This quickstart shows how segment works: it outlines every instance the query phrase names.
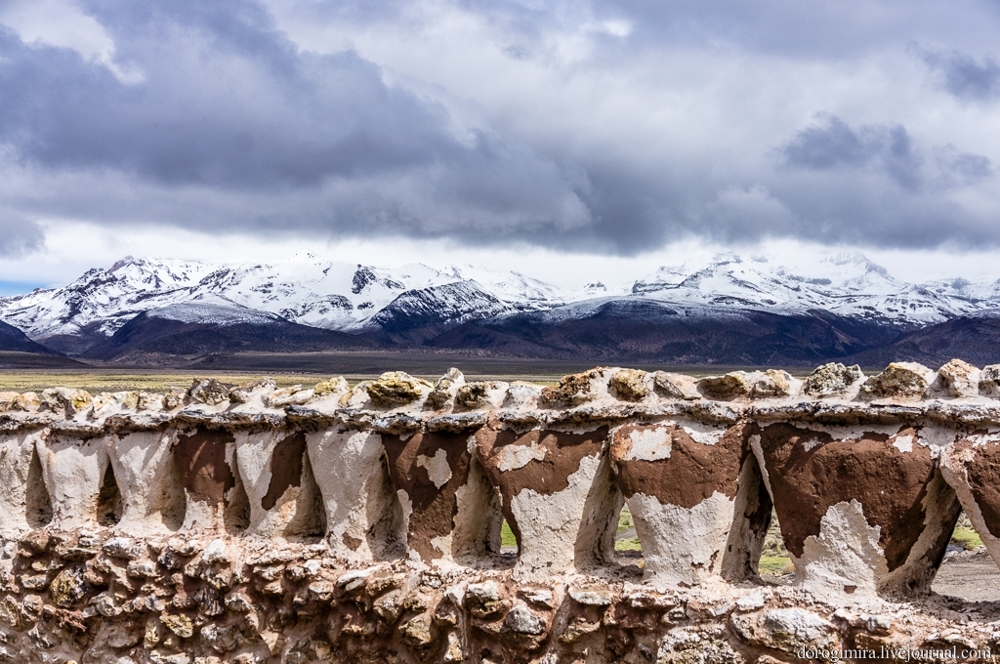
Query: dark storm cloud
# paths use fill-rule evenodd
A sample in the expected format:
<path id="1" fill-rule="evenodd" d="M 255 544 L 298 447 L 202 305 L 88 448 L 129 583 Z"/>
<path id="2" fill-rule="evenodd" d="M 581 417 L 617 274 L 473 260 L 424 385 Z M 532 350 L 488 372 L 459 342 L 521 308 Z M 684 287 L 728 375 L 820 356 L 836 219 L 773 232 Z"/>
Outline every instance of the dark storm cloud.
<path id="1" fill-rule="evenodd" d="M 823 170 L 841 167 L 855 168 L 868 166 L 874 163 L 899 186 L 909 189 L 917 189 L 921 181 L 922 157 L 916 153 L 909 135 L 904 126 L 863 125 L 856 132 L 836 116 L 825 116 L 821 124 L 803 129 L 783 148 L 786 166 Z"/>
<path id="2" fill-rule="evenodd" d="M 808 228 L 812 238 L 824 242 L 872 243 L 909 248 L 935 246 L 945 242 L 961 244 L 995 244 L 997 240 L 992 225 L 948 196 L 949 192 L 991 179 L 994 173 L 992 161 L 984 155 L 960 152 L 953 146 L 917 146 L 904 126 L 862 125 L 853 128 L 835 115 L 821 115 L 814 124 L 798 131 L 779 151 L 784 178 L 774 181 L 771 193 L 784 205 L 788 212 Z"/>
<path id="3" fill-rule="evenodd" d="M 831 116 L 826 119 L 825 126 L 816 126 L 807 128 L 799 132 L 796 137 L 783 149 L 787 164 L 821 170 L 839 165 L 858 166 L 866 164 L 876 152 L 871 145 L 866 145 L 859 136 L 837 117 Z"/>
<path id="4" fill-rule="evenodd" d="M 585 221 L 588 213 L 578 196 L 587 189 L 586 177 L 539 156 L 524 143 L 504 139 L 486 127 L 456 127 L 444 106 L 384 82 L 380 68 L 349 51 L 327 56 L 301 51 L 271 25 L 269 17 L 258 5 L 239 1 L 203 3 L 171 2 L 96 2 L 88 7 L 115 39 L 118 59 L 141 72 L 141 82 L 123 82 L 108 68 L 86 60 L 73 50 L 24 44 L 12 31 L 0 31 L 0 138 L 23 164 L 55 171 L 115 171 L 166 187 L 194 186 L 222 190 L 258 192 L 316 191 L 336 183 L 355 182 L 372 189 L 376 180 L 401 193 L 410 185 L 423 206 L 439 205 L 458 227 L 466 224 L 461 215 L 483 212 L 502 234 L 505 225 L 573 226 Z M 344 229 L 352 222 L 351 205 L 330 199 L 327 215 L 297 215 L 291 210 L 287 223 L 306 227 L 327 224 Z M 416 218 L 409 200 L 395 200 L 382 207 L 380 214 L 426 230 L 433 222 Z M 371 223 L 374 217 L 367 215 L 355 223 Z"/>
<path id="5" fill-rule="evenodd" d="M 964 100 L 987 101 L 1000 98 L 1000 67 L 992 57 L 986 56 L 980 63 L 969 55 L 958 51 L 947 52 L 922 52 L 921 56 L 930 68 L 941 77 L 943 85 L 954 96 Z"/>
<path id="6" fill-rule="evenodd" d="M 915 146 L 904 126 L 862 125 L 855 130 L 834 115 L 821 115 L 818 123 L 801 130 L 780 150 L 786 167 L 823 171 L 838 169 L 854 170 L 867 169 L 886 176 L 899 187 L 915 192 L 922 188 L 939 190 L 972 184 L 993 176 L 992 161 L 984 155 L 958 152 L 953 146 L 945 146 L 934 151 L 933 163 L 929 164 L 922 153 Z"/>
<path id="7" fill-rule="evenodd" d="M 289 64 L 266 59 L 268 66 L 287 68 L 281 80 L 260 68 L 230 85 L 222 79 L 212 84 L 205 76 L 225 72 L 165 71 L 161 63 L 143 63 L 148 82 L 133 86 L 119 82 L 109 70 L 83 61 L 68 50 L 27 48 L 7 36 L 0 44 L 2 51 L 12 62 L 0 71 L 0 84 L 7 93 L 0 102 L 0 138 L 15 146 L 23 159 L 50 167 L 111 167 L 166 184 L 196 184 L 240 188 L 315 186 L 328 177 L 410 168 L 436 158 L 475 159 L 476 147 L 469 151 L 445 134 L 442 118 L 404 92 L 383 87 L 374 68 L 351 53 L 320 57 L 303 57 Z M 182 79 L 193 75 L 203 79 L 188 87 Z"/>
<path id="8" fill-rule="evenodd" d="M 937 124 L 908 114 L 916 105 L 932 118 L 936 104 L 995 99 L 1000 70 L 986 53 L 1000 23 L 998 6 L 975 0 L 946 5 L 925 0 L 855 0 L 807 4 L 791 0 L 765 0 L 752 6 L 740 0 L 451 1 L 256 0 L 84 0 L 82 6 L 114 41 L 114 66 L 68 49 L 26 42 L 14 31 L 0 28 L 0 169 L 0 202 L 26 220 L 47 215 L 116 224 L 137 222 L 266 235 L 289 231 L 324 237 L 382 234 L 454 238 L 466 243 L 501 243 L 517 239 L 566 250 L 638 253 L 690 235 L 733 243 L 775 236 L 899 246 L 999 244 L 993 145 L 962 135 L 960 122 Z M 312 50 L 276 19 L 278 8 L 318 31 Z M 408 68 L 406 59 L 421 60 L 421 48 L 446 46 L 436 70 Z M 363 33 L 385 41 L 367 51 L 350 40 Z M 928 65 L 945 89 L 927 85 Z M 462 41 L 466 30 L 480 30 L 470 44 Z"/>

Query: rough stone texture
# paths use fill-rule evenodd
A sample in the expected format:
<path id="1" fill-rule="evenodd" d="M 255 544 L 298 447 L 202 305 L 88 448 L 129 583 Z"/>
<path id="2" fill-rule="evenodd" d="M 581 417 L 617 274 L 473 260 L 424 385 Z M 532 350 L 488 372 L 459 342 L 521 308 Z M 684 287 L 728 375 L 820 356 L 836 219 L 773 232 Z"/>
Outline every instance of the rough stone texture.
<path id="1" fill-rule="evenodd" d="M 61 413 L 71 417 L 77 413 L 86 409 L 92 401 L 92 396 L 85 390 L 64 388 L 59 387 L 43 390 L 41 399 L 52 411 Z"/>
<path id="2" fill-rule="evenodd" d="M 469 410 L 500 407 L 508 393 L 508 384 L 500 381 L 479 381 L 465 384 L 458 389 L 455 396 L 455 405 L 457 410 Z"/>
<path id="3" fill-rule="evenodd" d="M 214 379 L 195 379 L 188 393 L 192 401 L 214 406 L 221 404 L 229 400 L 230 396 L 228 387 Z"/>
<path id="4" fill-rule="evenodd" d="M 699 391 L 707 398 L 721 400 L 730 400 L 742 397 L 749 397 L 752 388 L 746 372 L 733 372 L 720 376 L 710 376 L 702 379 L 697 383 Z"/>
<path id="5" fill-rule="evenodd" d="M 968 603 L 927 593 L 961 506 L 997 561 L 1000 553 L 1000 403 L 990 396 L 991 373 L 952 362 L 937 373 L 895 364 L 864 394 L 854 394 L 853 371 L 834 368 L 809 391 L 782 372 L 745 372 L 721 381 L 721 401 L 705 399 L 692 378 L 602 368 L 569 377 L 547 391 L 527 383 L 436 384 L 447 397 L 439 408 L 428 402 L 434 386 L 397 373 L 350 388 L 340 379 L 280 394 L 267 379 L 233 388 L 197 381 L 190 393 L 117 392 L 83 397 L 61 387 L 23 394 L 0 392 L 0 662 L 149 664 L 443 662 L 568 664 L 576 662 L 780 662 L 830 660 L 823 648 L 999 648 L 996 603 Z M 773 502 L 798 575 L 792 587 L 764 583 L 755 572 Z M 612 544 L 618 511 L 627 497 L 646 560 L 615 559 Z M 499 525 L 505 516 L 520 539 L 517 555 L 499 551 Z"/>
<path id="6" fill-rule="evenodd" d="M 349 388 L 347 380 L 341 376 L 324 380 L 319 382 L 314 386 L 313 391 L 314 395 L 318 397 L 323 397 L 346 393 Z"/>
<path id="7" fill-rule="evenodd" d="M 378 379 L 367 384 L 367 393 L 373 404 L 380 407 L 392 408 L 409 404 L 425 396 L 430 391 L 431 385 L 425 381 L 413 377 L 403 372 L 385 372 Z"/>
<path id="8" fill-rule="evenodd" d="M 544 406 L 556 408 L 577 406 L 598 398 L 602 392 L 606 393 L 608 388 L 608 368 L 597 368 L 590 371 L 566 376 L 562 378 L 557 386 L 544 388 L 541 393 L 540 401 Z"/>
<path id="9" fill-rule="evenodd" d="M 794 661 L 800 649 L 834 648 L 851 643 L 891 643 L 898 647 L 926 647 L 942 637 L 983 649 L 995 645 L 987 620 L 990 613 L 973 610 L 960 616 L 944 602 L 915 605 L 904 611 L 890 605 L 835 609 L 786 587 L 731 587 L 724 595 L 685 591 L 659 591 L 624 577 L 611 583 L 598 577 L 551 578 L 544 587 L 555 598 L 549 607 L 522 597 L 510 571 L 460 569 L 435 574 L 388 562 L 359 572 L 341 567 L 314 546 L 236 538 L 226 548 L 179 549 L 162 539 L 149 539 L 139 552 L 153 576 L 143 579 L 130 575 L 134 564 L 89 549 L 68 559 L 49 544 L 37 549 L 25 545 L 9 562 L 13 580 L 35 577 L 32 566 L 62 568 L 40 587 L 28 589 L 17 583 L 5 591 L 0 613 L 4 636 L 1 647 L 9 660 L 28 663 L 78 661 L 120 663 L 205 662 L 273 663 L 298 662 L 577 662 L 706 662 Z M 171 552 L 171 559 L 153 557 L 157 548 Z M 66 540 L 71 549 L 81 549 L 79 537 Z"/>
<path id="10" fill-rule="evenodd" d="M 428 408 L 435 410 L 441 410 L 454 397 L 456 393 L 465 383 L 464 375 L 456 368 L 451 368 L 444 376 L 436 382 L 433 389 L 428 396 L 426 404 Z"/>
<path id="11" fill-rule="evenodd" d="M 233 402 L 238 404 L 249 403 L 253 401 L 255 396 L 262 399 L 268 396 L 276 389 L 276 385 L 272 378 L 261 378 L 248 383 L 231 388 L 229 392 L 229 399 Z"/>
<path id="12" fill-rule="evenodd" d="M 610 392 L 618 398 L 628 401 L 642 401 L 650 392 L 646 372 L 634 369 L 622 369 L 612 375 L 609 384 Z"/>
<path id="13" fill-rule="evenodd" d="M 803 388 L 804 394 L 816 397 L 822 397 L 845 394 L 864 380 L 864 375 L 858 365 L 846 366 L 841 363 L 828 363 L 817 368 L 806 378 Z"/>
<path id="14" fill-rule="evenodd" d="M 979 390 L 980 370 L 972 365 L 959 359 L 952 359 L 939 369 L 934 387 L 943 392 L 950 397 L 956 398 L 978 396 Z"/>
<path id="15" fill-rule="evenodd" d="M 301 405 L 310 401 L 316 395 L 313 389 L 303 389 L 301 385 L 296 385 L 274 390 L 268 394 L 263 396 L 263 402 L 268 408 L 281 409 L 291 405 Z"/>
<path id="16" fill-rule="evenodd" d="M 919 399 L 925 395 L 929 386 L 934 379 L 934 373 L 929 369 L 921 364 L 908 362 L 892 363 L 880 374 L 870 377 L 861 385 L 860 392 L 861 396 L 873 399 Z"/>
<path id="17" fill-rule="evenodd" d="M 801 387 L 801 382 L 794 378 L 786 371 L 768 369 L 759 376 L 755 375 L 750 393 L 751 398 L 779 398 L 793 396 Z"/>
<path id="18" fill-rule="evenodd" d="M 732 621 L 734 630 L 741 639 L 750 644 L 785 652 L 803 649 L 837 649 L 841 644 L 838 631 L 834 625 L 812 611 L 796 608 L 774 609 L 735 616 Z"/>
<path id="19" fill-rule="evenodd" d="M 697 382 L 698 388 L 705 397 L 725 401 L 744 398 L 780 398 L 794 395 L 800 386 L 800 382 L 783 370 L 767 370 L 750 372 L 738 371 L 719 376 L 709 376 Z"/>
<path id="20" fill-rule="evenodd" d="M 980 371 L 979 386 L 979 393 L 984 396 L 989 397 L 1000 397 L 1000 365 L 988 365 Z"/>
<path id="21" fill-rule="evenodd" d="M 669 398 L 689 400 L 696 400 L 701 398 L 701 394 L 698 392 L 696 380 L 689 376 L 661 371 L 654 372 L 654 388 L 657 393 Z"/>
<path id="22" fill-rule="evenodd" d="M 25 393 L 17 395 L 14 400 L 13 408 L 17 410 L 29 412 L 37 412 L 43 403 L 36 393 L 32 392 L 25 392 Z"/>

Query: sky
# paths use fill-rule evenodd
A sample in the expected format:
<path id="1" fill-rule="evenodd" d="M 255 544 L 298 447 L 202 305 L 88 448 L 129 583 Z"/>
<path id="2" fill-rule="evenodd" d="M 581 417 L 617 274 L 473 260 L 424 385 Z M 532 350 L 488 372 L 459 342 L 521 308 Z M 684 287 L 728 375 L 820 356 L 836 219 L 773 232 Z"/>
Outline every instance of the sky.
<path id="1" fill-rule="evenodd" d="M 68 282 L 90 267 L 108 266 L 125 254 L 227 262 L 284 258 L 304 248 L 335 259 L 385 265 L 475 263 L 498 269 L 513 268 L 561 285 L 628 273 L 633 277 L 696 252 L 723 250 L 809 254 L 858 249 L 906 280 L 1000 275 L 1000 1 L 852 0 L 806 3 L 789 0 L 573 0 L 388 0 L 377 3 L 345 0 L 0 0 L 0 293 Z"/>

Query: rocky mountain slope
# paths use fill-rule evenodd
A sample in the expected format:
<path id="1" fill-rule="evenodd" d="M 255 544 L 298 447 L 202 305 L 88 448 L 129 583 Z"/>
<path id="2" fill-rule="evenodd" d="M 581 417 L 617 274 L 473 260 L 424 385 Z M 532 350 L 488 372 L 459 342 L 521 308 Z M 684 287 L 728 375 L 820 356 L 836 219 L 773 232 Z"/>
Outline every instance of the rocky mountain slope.
<path id="1" fill-rule="evenodd" d="M 270 352 L 391 347 L 459 350 L 537 357 L 584 357 L 625 360 L 631 357 L 678 363 L 807 363 L 852 356 L 880 358 L 879 349 L 909 338 L 901 348 L 918 355 L 942 344 L 930 341 L 936 325 L 1000 316 L 999 282 L 956 279 L 918 284 L 903 282 L 860 254 L 839 254 L 802 262 L 725 254 L 677 266 L 666 266 L 616 287 L 593 283 L 574 290 L 563 289 L 514 272 L 493 272 L 468 266 L 437 269 L 419 263 L 391 269 L 329 261 L 304 252 L 281 262 L 220 266 L 165 259 L 124 259 L 107 269 L 93 269 L 66 286 L 0 299 L 0 320 L 24 332 L 39 348 L 93 359 L 266 350 Z M 990 325 L 965 325 L 965 335 L 981 361 L 993 338 Z M 923 329 L 925 339 L 918 343 L 912 335 Z"/>
<path id="2" fill-rule="evenodd" d="M 80 357 L 90 360 L 112 360 L 140 364 L 167 364 L 179 357 L 194 358 L 217 353 L 262 352 L 310 352 L 336 350 L 371 350 L 381 347 L 378 341 L 365 337 L 293 323 L 279 316 L 242 308 L 205 304 L 178 304 L 140 313 L 120 327 L 112 336 L 87 349 Z"/>

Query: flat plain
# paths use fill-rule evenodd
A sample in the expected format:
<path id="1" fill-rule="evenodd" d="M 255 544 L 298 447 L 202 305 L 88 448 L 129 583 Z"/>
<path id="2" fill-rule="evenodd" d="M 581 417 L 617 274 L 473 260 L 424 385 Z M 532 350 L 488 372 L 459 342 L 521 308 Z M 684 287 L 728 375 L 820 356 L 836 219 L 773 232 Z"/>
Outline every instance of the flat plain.
<path id="1" fill-rule="evenodd" d="M 557 382 L 562 376 L 590 369 L 601 364 L 593 360 L 569 361 L 467 354 L 422 352 L 327 352 L 305 353 L 244 353 L 189 358 L 185 361 L 162 366 L 132 366 L 114 363 L 83 362 L 72 358 L 15 352 L 0 352 L 0 390 L 36 391 L 55 386 L 81 388 L 92 392 L 132 390 L 164 391 L 172 387 L 188 388 L 194 378 L 210 377 L 234 385 L 244 384 L 263 376 L 272 377 L 279 386 L 308 385 L 331 376 L 344 376 L 351 382 L 374 378 L 386 371 L 402 371 L 433 382 L 453 366 L 460 369 L 468 380 L 518 380 L 546 384 Z M 749 370 L 766 367 L 727 366 L 723 365 L 671 366 L 642 363 L 617 363 L 617 365 L 652 371 L 661 370 L 688 374 L 697 377 L 722 374 L 734 370 Z M 785 367 L 794 377 L 803 378 L 811 372 L 811 368 Z"/>

